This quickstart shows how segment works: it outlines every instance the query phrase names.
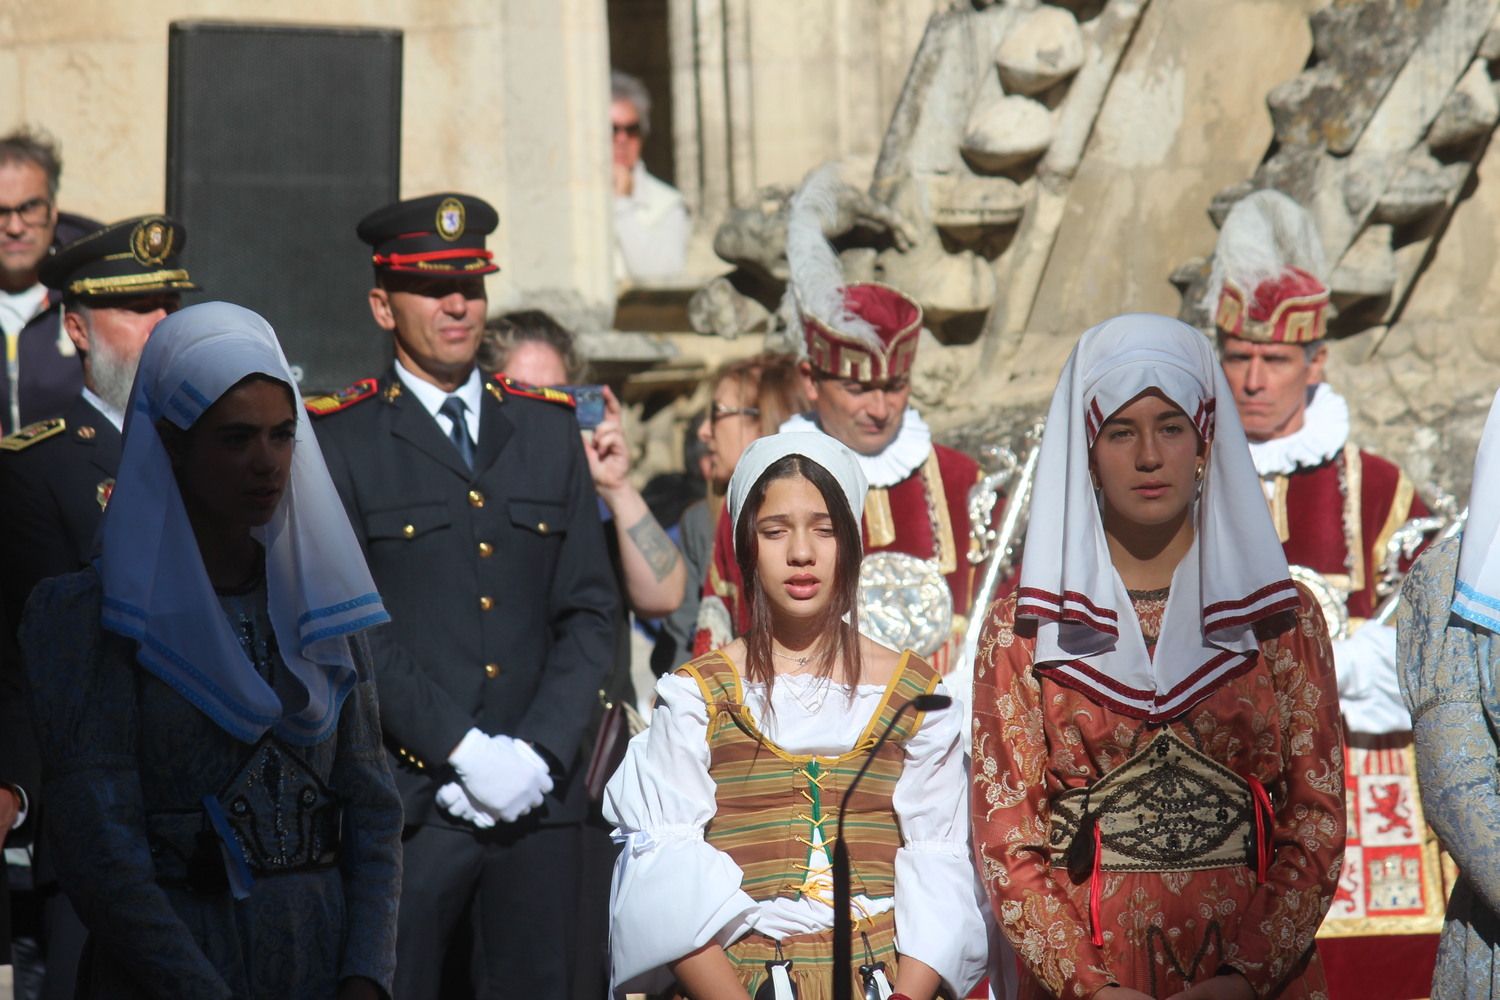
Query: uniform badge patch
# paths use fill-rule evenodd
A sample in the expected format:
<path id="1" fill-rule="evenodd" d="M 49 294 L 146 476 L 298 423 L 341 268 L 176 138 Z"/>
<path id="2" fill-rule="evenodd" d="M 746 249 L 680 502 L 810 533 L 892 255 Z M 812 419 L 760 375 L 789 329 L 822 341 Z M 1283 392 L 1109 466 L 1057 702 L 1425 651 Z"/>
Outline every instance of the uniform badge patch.
<path id="1" fill-rule="evenodd" d="M 115 478 L 109 478 L 100 482 L 96 488 L 96 499 L 100 507 L 101 511 L 106 509 L 115 485 Z"/>
<path id="2" fill-rule="evenodd" d="M 37 443 L 62 433 L 67 428 L 64 418 L 50 418 L 29 425 L 0 440 L 0 450 L 19 452 Z"/>
<path id="3" fill-rule="evenodd" d="M 436 232 L 442 239 L 452 242 L 464 234 L 466 221 L 466 211 L 461 201 L 450 197 L 443 200 L 438 206 L 435 223 Z"/>
<path id="4" fill-rule="evenodd" d="M 375 395 L 378 389 L 377 379 L 367 378 L 358 381 L 349 386 L 334 393 L 307 398 L 303 401 L 305 409 L 314 416 L 324 416 L 347 408 Z"/>
<path id="5" fill-rule="evenodd" d="M 173 248 L 174 234 L 172 229 L 162 218 L 147 218 L 136 225 L 131 237 L 131 247 L 133 255 L 140 264 L 147 266 L 157 266 L 163 263 Z"/>
<path id="6" fill-rule="evenodd" d="M 508 377 L 497 374 L 494 379 L 503 386 L 507 394 L 542 400 L 572 408 L 577 407 L 573 398 L 567 393 L 554 388 L 533 386 L 518 382 Z"/>

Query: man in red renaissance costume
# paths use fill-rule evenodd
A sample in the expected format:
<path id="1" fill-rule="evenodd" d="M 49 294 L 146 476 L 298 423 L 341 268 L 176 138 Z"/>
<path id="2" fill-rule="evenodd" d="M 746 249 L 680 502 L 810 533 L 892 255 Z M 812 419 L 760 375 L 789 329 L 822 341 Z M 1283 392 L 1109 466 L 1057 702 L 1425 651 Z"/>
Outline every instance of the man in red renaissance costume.
<path id="1" fill-rule="evenodd" d="M 940 673 L 950 671 L 967 626 L 981 569 L 968 556 L 979 544 L 971 539 L 968 494 L 981 475 L 977 463 L 966 455 L 933 442 L 930 428 L 909 402 L 911 373 L 922 328 L 922 309 L 912 298 L 889 286 L 873 283 L 844 284 L 838 261 L 824 234 L 824 219 L 830 219 L 838 182 L 836 172 L 826 167 L 811 175 L 792 201 L 786 247 L 791 278 L 782 312 L 801 330 L 806 356 L 801 366 L 810 412 L 787 420 L 779 430 L 828 433 L 856 453 L 870 486 L 863 518 L 866 564 L 862 573 L 861 628 L 889 645 L 903 643 L 923 654 Z M 698 621 L 695 654 L 720 647 L 749 627 L 727 516 L 720 516 Z"/>
<path id="2" fill-rule="evenodd" d="M 1378 614 L 1424 541 L 1418 522 L 1430 513 L 1399 466 L 1351 443 L 1348 404 L 1323 378 L 1329 293 L 1321 243 L 1312 219 L 1295 201 L 1275 191 L 1258 191 L 1236 204 L 1221 229 L 1209 291 L 1222 361 L 1287 561 L 1326 599 L 1346 737 L 1347 843 L 1338 893 L 1318 937 L 1332 1000 L 1378 995 L 1393 1000 L 1428 996 L 1445 895 L 1437 845 L 1423 822 L 1411 751 L 1411 721 L 1400 695 L 1395 659 L 1395 629 Z"/>

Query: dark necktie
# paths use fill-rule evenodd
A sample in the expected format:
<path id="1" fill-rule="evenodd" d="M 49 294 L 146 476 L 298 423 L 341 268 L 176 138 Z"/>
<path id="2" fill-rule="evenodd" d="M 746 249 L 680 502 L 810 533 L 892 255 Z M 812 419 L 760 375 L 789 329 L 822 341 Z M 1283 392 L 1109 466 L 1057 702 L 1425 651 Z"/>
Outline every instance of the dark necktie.
<path id="1" fill-rule="evenodd" d="M 467 467 L 472 471 L 474 463 L 474 444 L 469 435 L 466 421 L 464 416 L 466 408 L 464 401 L 458 395 L 450 395 L 443 402 L 438 412 L 448 418 L 451 423 L 449 437 Z"/>

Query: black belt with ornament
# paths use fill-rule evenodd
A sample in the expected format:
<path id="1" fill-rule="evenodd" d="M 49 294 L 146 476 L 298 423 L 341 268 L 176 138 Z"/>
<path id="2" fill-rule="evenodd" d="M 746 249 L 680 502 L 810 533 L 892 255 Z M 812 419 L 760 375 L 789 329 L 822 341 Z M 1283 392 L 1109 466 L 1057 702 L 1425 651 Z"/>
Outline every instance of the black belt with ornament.
<path id="1" fill-rule="evenodd" d="M 1049 837 L 1053 868 L 1067 868 L 1077 882 L 1087 877 L 1093 867 L 1112 872 L 1181 872 L 1247 865 L 1261 875 L 1269 857 L 1269 835 L 1274 818 L 1268 795 L 1258 781 L 1242 777 L 1183 742 L 1169 729 L 1164 729 L 1150 744 L 1090 786 L 1070 790 L 1052 798 Z"/>

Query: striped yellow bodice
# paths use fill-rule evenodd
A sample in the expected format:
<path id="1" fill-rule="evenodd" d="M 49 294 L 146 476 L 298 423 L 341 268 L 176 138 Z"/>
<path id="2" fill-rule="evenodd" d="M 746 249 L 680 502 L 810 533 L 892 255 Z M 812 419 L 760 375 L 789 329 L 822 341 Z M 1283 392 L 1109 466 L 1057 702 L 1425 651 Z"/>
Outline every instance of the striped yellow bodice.
<path id="1" fill-rule="evenodd" d="M 717 810 L 704 835 L 710 844 L 728 854 L 744 872 L 742 887 L 756 901 L 813 894 L 822 897 L 817 884 L 827 884 L 827 870 L 811 863 L 816 844 L 823 842 L 831 859 L 841 797 L 882 731 L 905 702 L 936 687 L 940 676 L 927 664 L 909 651 L 904 653 L 869 723 L 851 750 L 837 756 L 788 754 L 762 733 L 744 702 L 741 680 L 731 661 L 717 650 L 679 667 L 677 674 L 695 679 L 709 708 L 710 775 L 715 782 Z M 851 860 L 851 893 L 880 899 L 894 894 L 894 859 L 902 838 L 891 800 L 903 766 L 905 743 L 921 728 L 921 713 L 901 719 L 848 802 L 844 828 Z"/>

